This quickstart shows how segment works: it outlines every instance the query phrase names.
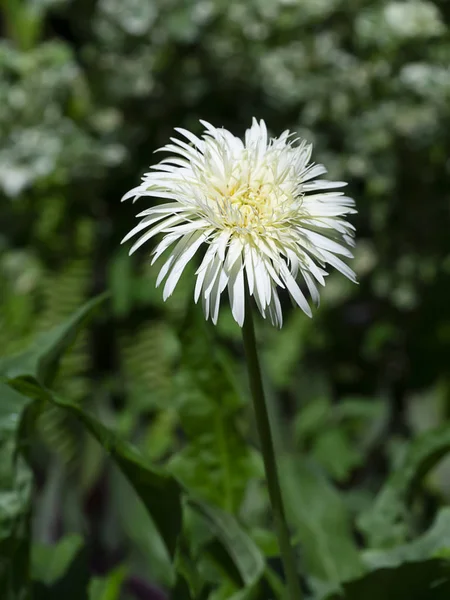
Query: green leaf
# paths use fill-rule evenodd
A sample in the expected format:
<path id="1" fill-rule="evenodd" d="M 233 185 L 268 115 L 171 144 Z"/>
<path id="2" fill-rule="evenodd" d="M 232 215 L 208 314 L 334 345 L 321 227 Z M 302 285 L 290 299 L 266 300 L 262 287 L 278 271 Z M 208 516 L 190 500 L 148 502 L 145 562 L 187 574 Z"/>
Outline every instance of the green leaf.
<path id="1" fill-rule="evenodd" d="M 72 600 L 88 600 L 88 586 L 89 578 L 87 558 L 82 538 L 77 535 L 69 535 L 54 546 L 50 546 L 41 544 L 32 546 L 32 570 L 34 582 L 33 589 L 33 600 Z"/>
<path id="2" fill-rule="evenodd" d="M 56 397 L 47 390 L 41 389 L 46 399 L 56 405 L 68 411 L 81 422 L 84 426 L 97 440 L 120 468 L 144 504 L 165 544 L 170 556 L 174 557 L 177 539 L 181 529 L 182 512 L 181 507 L 181 489 L 179 483 L 172 477 L 159 470 L 150 467 L 135 447 L 117 437 L 114 433 L 92 416 L 73 403 Z"/>
<path id="3" fill-rule="evenodd" d="M 260 550 L 252 540 L 245 532 L 233 516 L 221 510 L 191 498 L 188 504 L 205 519 L 219 544 L 225 557 L 221 563 L 227 573 L 231 575 L 230 579 L 234 579 L 234 573 L 239 577 L 239 585 L 249 590 L 258 585 L 264 573 L 265 567 L 265 560 Z M 214 555 L 217 559 L 221 554 L 215 551 Z M 233 567 L 230 573 L 230 561 Z"/>
<path id="4" fill-rule="evenodd" d="M 304 460 L 285 458 L 281 463 L 282 480 L 288 515 L 300 542 L 304 569 L 312 578 L 334 584 L 360 575 L 363 571 L 363 566 L 351 532 L 350 521 L 344 504 L 338 493 L 320 473 Z"/>
<path id="5" fill-rule="evenodd" d="M 32 476 L 29 467 L 20 452 L 20 441 L 19 436 L 24 420 L 25 412 L 31 401 L 0 381 L 0 589 L 5 600 L 22 600 L 29 597 L 29 526 L 31 507 Z"/>
<path id="6" fill-rule="evenodd" d="M 418 561 L 438 557 L 450 557 L 450 508 L 443 508 L 438 514 L 434 523 L 430 529 L 421 536 L 410 543 L 396 547 L 390 550 L 368 550 L 363 554 L 365 563 L 372 569 L 378 568 L 399 566 L 404 563 Z"/>
<path id="7" fill-rule="evenodd" d="M 0 360 L 0 377 L 10 381 L 20 377 L 31 377 L 44 384 L 48 383 L 56 371 L 60 358 L 74 341 L 79 331 L 92 316 L 97 309 L 107 300 L 109 294 L 105 293 L 92 299 L 79 309 L 67 320 L 49 331 L 38 336 L 32 345 L 22 353 L 10 357 L 6 357 Z"/>
<path id="8" fill-rule="evenodd" d="M 225 356 L 210 339 L 204 319 L 196 310 L 191 310 L 186 324 L 181 333 L 183 370 L 178 379 L 177 407 L 180 421 L 188 439 L 188 445 L 172 458 L 168 467 L 183 483 L 186 487 L 196 495 L 228 512 L 236 514 L 242 502 L 249 479 L 263 475 L 261 459 L 258 453 L 251 448 L 239 430 L 239 419 L 244 403 L 238 390 L 230 367 Z"/>
<path id="9" fill-rule="evenodd" d="M 329 398 L 321 396 L 309 401 L 298 413 L 295 419 L 295 432 L 298 443 L 303 452 L 308 452 L 313 460 L 320 464 L 333 479 L 339 481 L 346 481 L 353 470 L 364 463 L 366 453 L 371 446 L 371 441 L 378 430 L 384 416 L 382 404 L 371 399 L 352 397 L 344 398 L 337 404 L 333 404 Z"/>
<path id="10" fill-rule="evenodd" d="M 409 497 L 415 486 L 450 450 L 450 429 L 448 425 L 425 433 L 412 442 L 408 447 L 406 454 L 401 462 L 389 477 L 370 509 L 362 514 L 358 522 L 359 527 L 366 535 L 369 546 L 376 548 L 388 548 L 404 542 L 407 536 L 407 526 L 405 520 L 406 508 Z"/>
<path id="11" fill-rule="evenodd" d="M 36 579 L 47 585 L 52 585 L 63 577 L 69 566 L 83 547 L 83 540 L 81 536 L 77 534 L 73 534 L 67 536 L 55 545 L 37 544 L 33 545 L 31 554 L 33 579 Z"/>
<path id="12" fill-rule="evenodd" d="M 141 500 L 121 470 L 117 468 L 111 470 L 110 477 L 111 484 L 114 489 L 118 506 L 127 506 L 127 511 L 120 512 L 117 516 L 118 524 L 136 553 L 140 555 L 144 564 L 152 564 L 152 581 L 162 587 L 169 587 L 173 582 L 173 566 L 164 543 L 160 536 L 151 516 Z"/>
<path id="13" fill-rule="evenodd" d="M 341 592 L 327 596 L 326 600 L 447 600 L 450 596 L 450 562 L 439 559 L 432 559 L 427 561 L 404 564 L 394 568 L 385 568 L 374 571 L 356 580 L 343 584 Z"/>
<path id="14" fill-rule="evenodd" d="M 323 466 L 327 473 L 337 481 L 345 481 L 353 469 L 360 465 L 363 459 L 362 453 L 358 449 L 342 426 L 331 426 L 326 430 L 317 435 L 311 452 L 313 459 Z"/>
<path id="15" fill-rule="evenodd" d="M 91 580 L 89 586 L 89 600 L 120 600 L 122 587 L 127 571 L 123 565 L 111 571 L 106 577 L 101 578 L 97 577 Z"/>
<path id="16" fill-rule="evenodd" d="M 0 361 L 0 375 L 10 380 L 14 380 L 14 385 L 30 397 L 39 397 L 69 412 L 79 420 L 111 456 L 121 469 L 143 502 L 164 541 L 170 556 L 174 555 L 177 537 L 181 527 L 181 490 L 177 481 L 172 477 L 149 467 L 137 450 L 120 439 L 96 419 L 71 402 L 57 398 L 43 384 L 55 369 L 61 355 L 73 341 L 79 329 L 108 296 L 104 294 L 89 302 L 73 314 L 70 319 L 50 332 L 42 335 L 32 347 L 20 355 Z"/>

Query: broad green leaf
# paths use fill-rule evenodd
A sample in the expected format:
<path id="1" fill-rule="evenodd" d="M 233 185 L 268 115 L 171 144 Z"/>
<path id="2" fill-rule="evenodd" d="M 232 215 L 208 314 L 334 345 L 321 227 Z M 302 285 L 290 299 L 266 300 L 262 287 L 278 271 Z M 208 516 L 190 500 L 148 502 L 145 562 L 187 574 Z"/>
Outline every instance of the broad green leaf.
<path id="1" fill-rule="evenodd" d="M 304 571 L 314 579 L 333 584 L 358 576 L 363 572 L 363 566 L 351 532 L 350 521 L 345 506 L 338 493 L 318 471 L 301 459 L 284 458 L 281 462 L 282 481 L 289 519 L 299 540 Z"/>
<path id="2" fill-rule="evenodd" d="M 89 584 L 89 600 L 120 600 L 121 596 L 121 592 L 127 571 L 125 567 L 121 566 L 112 571 L 105 577 L 97 577 L 92 579 Z"/>
<path id="3" fill-rule="evenodd" d="M 65 537 L 55 545 L 37 544 L 33 544 L 31 556 L 32 566 L 32 573 L 33 579 L 38 580 L 47 585 L 52 585 L 63 577 L 69 566 L 82 549 L 84 543 L 82 537 L 76 533 Z"/>
<path id="4" fill-rule="evenodd" d="M 237 387 L 227 360 L 210 338 L 203 316 L 199 316 L 197 310 L 190 310 L 188 320 L 181 333 L 183 370 L 178 380 L 177 407 L 180 421 L 188 439 L 187 446 L 172 458 L 168 468 L 196 495 L 230 513 L 236 513 L 242 502 L 249 480 L 253 477 L 262 476 L 262 464 L 259 455 L 247 442 L 239 430 L 238 424 L 244 403 Z"/>
<path id="5" fill-rule="evenodd" d="M 25 411 L 30 404 L 30 400 L 4 384 L 0 382 L 0 586 L 2 597 L 6 600 L 26 600 L 29 596 L 29 529 L 31 505 L 32 478 L 30 470 L 20 451 L 22 442 L 19 437 L 20 430 L 23 424 Z"/>
<path id="6" fill-rule="evenodd" d="M 387 480 L 370 509 L 361 515 L 358 524 L 361 530 L 365 533 L 370 547 L 377 548 L 389 548 L 404 542 L 407 536 L 407 527 L 405 521 L 406 506 L 410 495 L 414 487 L 450 450 L 450 427 L 445 426 L 425 433 L 410 444 L 403 459 Z"/>
<path id="7" fill-rule="evenodd" d="M 438 557 L 450 557 L 450 508 L 443 508 L 438 514 L 434 523 L 430 529 L 422 535 L 408 544 L 402 545 L 385 551 L 381 550 L 368 550 L 363 554 L 365 563 L 372 569 L 387 567 L 395 567 L 405 563 L 423 560 Z"/>
<path id="8" fill-rule="evenodd" d="M 135 447 L 122 440 L 93 416 L 83 410 L 75 404 L 57 397 L 41 386 L 40 395 L 53 404 L 70 412 L 95 438 L 119 467 L 144 504 L 161 536 L 170 555 L 174 556 L 177 538 L 181 528 L 181 488 L 176 480 L 162 471 L 150 467 Z"/>
<path id="9" fill-rule="evenodd" d="M 62 597 L 65 600 L 88 600 L 88 589 L 89 577 L 87 567 L 87 559 L 84 552 L 76 556 L 63 577 L 50 586 L 40 582 L 34 582 L 32 600 L 61 600 Z"/>
<path id="10" fill-rule="evenodd" d="M 264 557 L 258 547 L 245 532 L 233 516 L 219 509 L 197 500 L 189 499 L 189 505 L 206 520 L 212 532 L 219 543 L 222 551 L 226 556 L 223 562 L 224 570 L 230 573 L 229 565 L 230 561 L 233 566 L 231 574 L 232 580 L 235 572 L 239 578 L 240 586 L 249 590 L 256 586 L 264 575 L 265 565 Z M 215 553 L 216 559 L 221 553 Z"/>
<path id="11" fill-rule="evenodd" d="M 111 486 L 115 491 L 116 502 L 118 506 L 117 517 L 120 528 L 125 534 L 127 539 L 133 547 L 135 553 L 142 556 L 141 564 L 152 564 L 152 581 L 162 587 L 169 587 L 173 582 L 174 574 L 173 566 L 165 545 L 160 535 L 149 512 L 122 471 L 118 469 L 112 469 L 110 475 Z M 120 511 L 120 506 L 127 506 L 127 511 Z"/>
<path id="12" fill-rule="evenodd" d="M 79 420 L 111 456 L 121 469 L 143 502 L 164 541 L 170 556 L 174 555 L 177 537 L 181 527 L 181 490 L 177 480 L 150 467 L 136 449 L 120 439 L 94 417 L 85 412 L 76 404 L 58 398 L 42 385 L 48 366 L 53 367 L 60 354 L 67 346 L 83 322 L 107 296 L 103 295 L 91 301 L 71 317 L 67 323 L 58 327 L 52 334 L 46 334 L 46 342 L 45 351 L 36 349 L 18 357 L 14 363 L 14 368 L 10 366 L 2 373 L 10 379 L 17 378 L 14 385 L 33 397 L 39 397 L 68 411 Z M 27 380 L 19 379 L 27 376 Z"/>
<path id="13" fill-rule="evenodd" d="M 92 416 L 73 403 L 56 397 L 45 390 L 46 399 L 56 405 L 68 411 L 81 422 L 84 426 L 97 440 L 120 468 L 144 504 L 165 544 L 170 556 L 174 556 L 177 539 L 181 529 L 181 488 L 177 481 L 172 477 L 159 470 L 150 467 L 135 447 L 117 437 L 114 433 Z"/>
<path id="14" fill-rule="evenodd" d="M 79 309 L 66 321 L 49 331 L 38 336 L 32 345 L 23 352 L 14 356 L 4 358 L 0 360 L 0 377 L 10 381 L 20 377 L 31 377 L 44 384 L 53 376 L 57 368 L 60 357 L 70 346 L 85 323 L 104 302 L 109 297 L 106 293 L 92 299 Z"/>
<path id="15" fill-rule="evenodd" d="M 374 571 L 358 579 L 343 584 L 340 592 L 327 596 L 326 600 L 447 600 L 450 596 L 450 562 L 440 559 L 432 559 L 427 561 L 404 564 L 394 568 L 385 568 Z"/>
<path id="16" fill-rule="evenodd" d="M 88 600 L 88 586 L 89 578 L 87 557 L 82 538 L 77 535 L 69 535 L 54 546 L 48 546 L 40 544 L 32 547 L 33 600 L 72 600 Z"/>

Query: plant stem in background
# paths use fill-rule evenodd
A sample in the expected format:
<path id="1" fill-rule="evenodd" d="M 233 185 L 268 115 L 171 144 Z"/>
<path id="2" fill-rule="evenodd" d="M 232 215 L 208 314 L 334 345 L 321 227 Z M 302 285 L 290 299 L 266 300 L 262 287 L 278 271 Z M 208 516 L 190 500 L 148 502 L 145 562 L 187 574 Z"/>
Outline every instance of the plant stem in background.
<path id="1" fill-rule="evenodd" d="M 285 513 L 276 461 L 273 439 L 262 382 L 260 366 L 256 346 L 254 327 L 249 293 L 247 288 L 246 298 L 245 319 L 242 330 L 251 390 L 258 432 L 260 440 L 269 494 L 285 575 L 289 600 L 301 600 L 302 596 L 299 579 L 297 572 L 295 555 L 291 543 Z"/>

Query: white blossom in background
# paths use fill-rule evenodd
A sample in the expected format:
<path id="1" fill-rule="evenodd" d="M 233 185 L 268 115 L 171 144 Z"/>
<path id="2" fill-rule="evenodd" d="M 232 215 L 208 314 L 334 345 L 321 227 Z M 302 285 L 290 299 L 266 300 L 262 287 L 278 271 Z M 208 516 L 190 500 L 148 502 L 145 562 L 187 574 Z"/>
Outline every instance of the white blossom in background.
<path id="1" fill-rule="evenodd" d="M 163 204 L 154 204 L 136 216 L 141 219 L 122 242 L 141 234 L 130 249 L 130 255 L 160 233 L 162 238 L 153 250 L 152 264 L 167 250 L 167 258 L 159 273 L 157 286 L 165 280 L 163 295 L 164 301 L 172 294 L 185 267 L 202 245 L 206 245 L 206 251 L 196 274 L 195 301 L 201 298 L 205 317 L 217 322 L 222 292 L 227 288 L 234 320 L 242 327 L 245 310 L 245 285 L 254 298 L 263 317 L 269 316 L 273 324 L 281 327 L 283 317 L 277 288 L 284 288 L 307 315 L 311 317 L 311 310 L 302 288 L 307 289 L 314 303 L 319 304 L 318 284 L 324 285 L 329 264 L 354 282 L 355 274 L 340 257 L 352 258 L 349 247 L 353 246 L 354 227 L 346 220 L 347 215 L 355 212 L 353 200 L 336 190 L 347 184 L 317 178 L 327 172 L 323 165 L 311 163 L 312 146 L 305 141 L 296 139 L 287 131 L 277 138 L 269 138 L 265 122 L 254 120 L 243 141 L 224 129 L 219 129 L 201 120 L 205 132 L 201 138 L 182 128 L 175 129 L 184 139 L 171 138 L 172 142 L 159 150 L 171 153 L 144 176 L 141 184 L 124 195 L 123 200 L 145 196 L 169 201 Z"/>

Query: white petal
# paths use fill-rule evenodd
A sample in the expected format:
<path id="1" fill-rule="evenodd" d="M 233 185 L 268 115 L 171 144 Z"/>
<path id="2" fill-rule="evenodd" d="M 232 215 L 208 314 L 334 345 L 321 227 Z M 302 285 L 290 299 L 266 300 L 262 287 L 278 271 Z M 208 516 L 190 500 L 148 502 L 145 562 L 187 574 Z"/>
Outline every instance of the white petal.
<path id="1" fill-rule="evenodd" d="M 319 164 L 316 165 L 312 164 L 303 171 L 300 176 L 300 180 L 303 182 L 308 181 L 317 177 L 327 172 L 326 168 L 323 165 Z"/>
<path id="2" fill-rule="evenodd" d="M 141 220 L 139 224 L 136 226 L 122 239 L 121 244 L 125 243 L 132 237 L 144 229 L 148 228 L 155 223 L 163 219 L 167 218 L 167 215 L 161 214 L 159 215 L 149 216 Z"/>
<path id="3" fill-rule="evenodd" d="M 209 317 L 210 307 L 210 296 L 206 297 L 202 295 L 202 307 L 205 317 L 206 321 Z"/>
<path id="4" fill-rule="evenodd" d="M 249 244 L 244 247 L 244 254 L 245 260 L 244 258 L 245 269 L 249 290 L 250 295 L 252 295 L 254 289 L 255 279 L 252 254 L 253 254 L 253 250 Z"/>
<path id="5" fill-rule="evenodd" d="M 254 294 L 258 299 L 261 306 L 264 311 L 269 301 L 268 295 L 267 293 L 270 286 L 270 282 L 269 277 L 266 270 L 264 261 L 261 259 L 255 263 L 254 267 L 255 271 L 255 287 Z"/>
<path id="6" fill-rule="evenodd" d="M 156 281 L 156 287 L 158 287 L 167 275 L 167 274 L 175 259 L 175 258 L 174 254 L 170 255 L 168 259 L 161 268 Z"/>
<path id="7" fill-rule="evenodd" d="M 184 234 L 190 233 L 196 230 L 203 230 L 210 225 L 208 221 L 200 219 L 199 219 L 188 222 L 178 225 L 166 229 L 165 233 L 180 232 Z"/>
<path id="8" fill-rule="evenodd" d="M 307 285 L 309 292 L 314 303 L 317 307 L 320 305 L 320 296 L 316 285 L 310 274 L 305 270 L 302 270 L 302 275 Z"/>
<path id="9" fill-rule="evenodd" d="M 322 249 L 351 258 L 353 257 L 352 253 L 348 249 L 334 241 L 325 236 L 315 232 L 308 230 L 304 229 L 303 232 L 314 245 Z"/>
<path id="10" fill-rule="evenodd" d="M 211 318 L 213 323 L 216 324 L 218 319 L 220 303 L 221 295 L 226 286 L 229 278 L 222 267 L 216 279 L 214 287 L 211 293 Z"/>
<path id="11" fill-rule="evenodd" d="M 142 236 L 134 243 L 129 252 L 130 255 L 134 253 L 136 250 L 153 237 L 164 230 L 167 227 L 183 221 L 181 217 L 177 216 L 173 216 L 165 220 L 154 227 L 149 231 Z M 127 237 L 124 239 L 128 239 L 128 235 Z"/>
<path id="12" fill-rule="evenodd" d="M 133 196 L 136 200 L 136 198 L 141 196 L 143 191 L 141 186 L 138 186 L 125 193 L 121 199 L 121 202 L 125 201 Z"/>
<path id="13" fill-rule="evenodd" d="M 233 265 L 230 274 L 229 274 L 228 289 L 230 299 L 230 303 L 233 316 L 239 326 L 243 326 L 245 315 L 245 293 L 244 282 L 243 265 L 240 257 Z"/>
<path id="14" fill-rule="evenodd" d="M 170 269 L 175 263 L 182 254 L 190 242 L 193 236 L 192 234 L 183 236 L 181 240 L 177 244 L 169 257 L 166 262 L 161 269 L 156 282 L 156 286 L 157 288 L 168 273 Z M 166 239 L 165 237 L 163 241 Z"/>
<path id="15" fill-rule="evenodd" d="M 206 274 L 202 293 L 206 296 L 210 295 L 211 292 L 215 283 L 220 270 L 222 268 L 223 264 L 217 254 L 215 254 L 214 259 L 210 264 L 209 268 Z"/>
<path id="16" fill-rule="evenodd" d="M 303 185 L 303 191 L 314 191 L 320 189 L 320 190 L 325 189 L 338 188 L 346 186 L 347 184 L 346 182 L 336 181 L 338 182 L 323 180 L 315 180 L 314 182 L 308 183 Z"/>
<path id="17" fill-rule="evenodd" d="M 283 321 L 281 305 L 279 299 L 276 289 L 272 289 L 272 301 L 268 307 L 268 311 L 272 324 L 280 328 L 281 328 Z"/>
<path id="18" fill-rule="evenodd" d="M 186 246 L 180 254 L 180 255 L 174 263 L 165 285 L 163 293 L 163 299 L 165 300 L 172 294 L 174 289 L 180 278 L 183 271 L 187 264 L 192 258 L 200 246 L 206 239 L 208 234 L 203 231 L 196 231 L 189 239 L 189 241 Z"/>
<path id="19" fill-rule="evenodd" d="M 225 253 L 226 249 L 231 233 L 229 230 L 225 230 L 227 231 L 222 232 L 215 242 L 213 242 L 217 244 L 217 252 L 219 257 L 223 262 L 225 259 Z"/>
<path id="20" fill-rule="evenodd" d="M 330 252 L 324 250 L 323 253 L 327 262 L 338 270 L 351 280 L 352 282 L 357 283 L 356 279 L 356 275 L 353 270 L 340 259 Z"/>
<path id="21" fill-rule="evenodd" d="M 184 234 L 180 233 L 173 233 L 164 237 L 162 241 L 157 245 L 152 254 L 151 266 L 156 262 L 156 261 L 164 252 L 171 245 L 180 238 Z"/>
<path id="22" fill-rule="evenodd" d="M 154 215 L 167 213 L 169 214 L 173 213 L 177 213 L 185 211 L 189 209 L 178 202 L 171 202 L 173 203 L 168 203 L 160 205 L 155 206 L 145 210 L 138 214 L 137 217 L 142 217 Z"/>
<path id="23" fill-rule="evenodd" d="M 292 297 L 301 309 L 310 317 L 312 317 L 312 313 L 308 303 L 301 290 L 289 271 L 288 267 L 284 263 L 284 266 L 281 271 L 281 276 L 286 285 L 289 292 Z"/>
<path id="24" fill-rule="evenodd" d="M 194 134 L 187 130 L 179 127 L 175 127 L 175 130 L 183 135 L 201 151 L 204 146 L 204 142 Z"/>
<path id="25" fill-rule="evenodd" d="M 208 275 L 208 282 L 210 276 L 209 274 L 216 257 L 215 251 L 216 249 L 214 246 L 210 245 L 206 253 L 200 266 L 196 272 L 197 278 L 195 288 L 194 296 L 194 300 L 197 304 L 199 298 L 205 281 Z"/>
<path id="26" fill-rule="evenodd" d="M 237 259 L 241 256 L 243 250 L 243 246 L 241 240 L 235 237 L 231 239 L 230 244 L 226 258 L 226 270 L 230 270 L 235 263 Z"/>

